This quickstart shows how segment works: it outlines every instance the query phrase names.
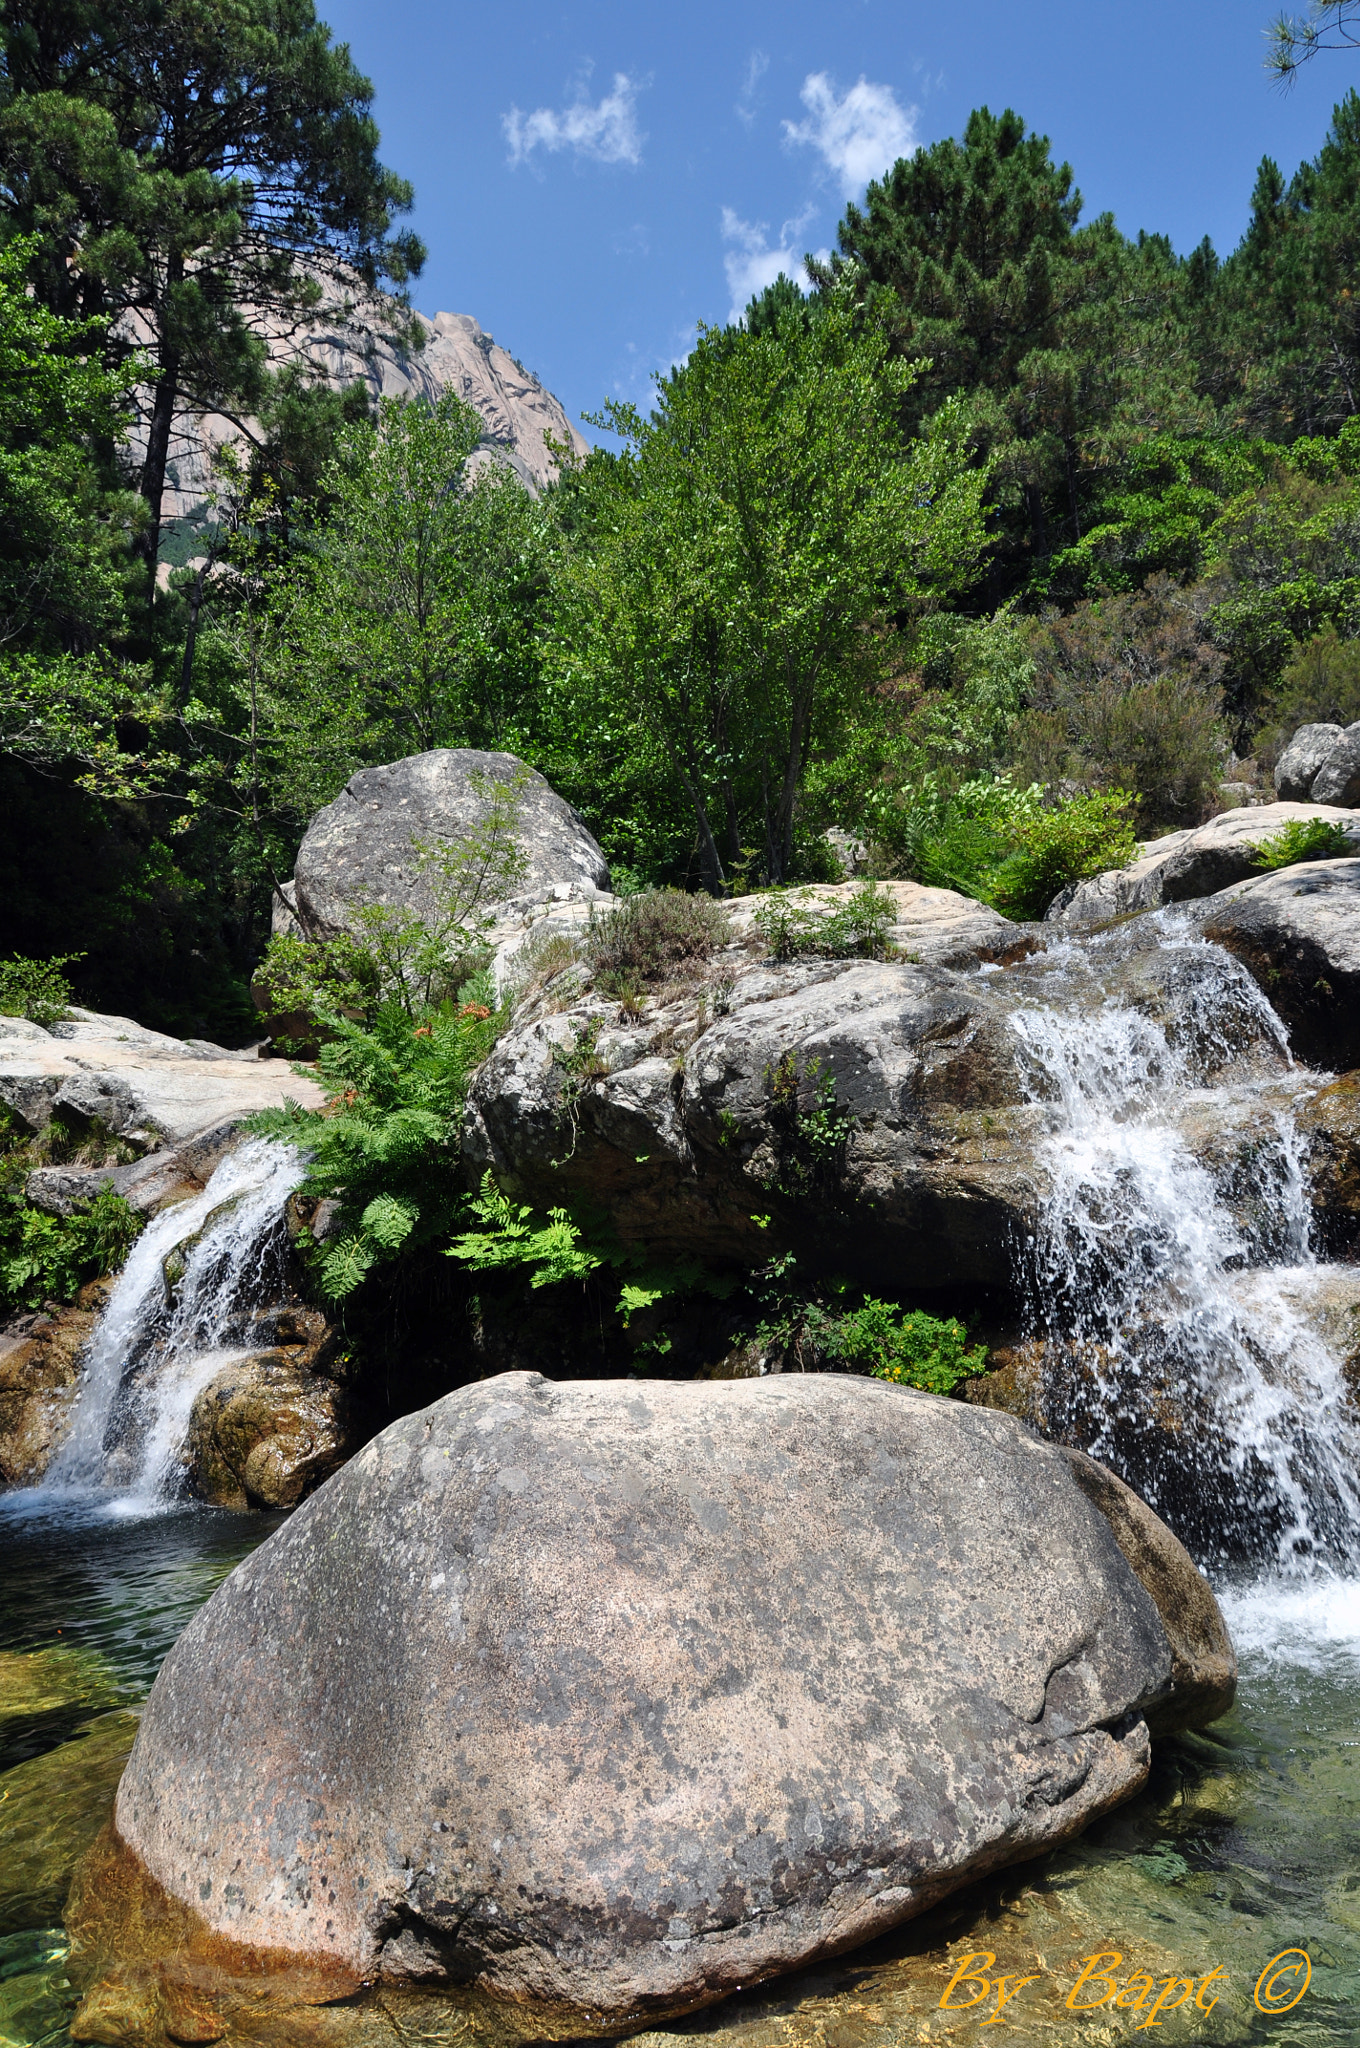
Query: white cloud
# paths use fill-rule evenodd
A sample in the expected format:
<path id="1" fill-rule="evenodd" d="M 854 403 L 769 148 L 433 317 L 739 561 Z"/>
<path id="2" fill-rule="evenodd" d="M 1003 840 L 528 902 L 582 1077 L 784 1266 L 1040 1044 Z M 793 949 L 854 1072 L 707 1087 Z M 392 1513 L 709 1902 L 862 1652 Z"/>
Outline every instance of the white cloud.
<path id="1" fill-rule="evenodd" d="M 811 216 L 810 211 L 784 223 L 774 246 L 768 242 L 768 223 L 743 221 L 730 206 L 722 209 L 722 238 L 729 246 L 724 265 L 731 301 L 728 318 L 734 322 L 740 319 L 750 299 L 776 279 L 781 271 L 805 288 L 807 281 L 801 254 L 795 252 L 795 243 Z"/>
<path id="2" fill-rule="evenodd" d="M 750 54 L 741 91 L 734 110 L 745 125 L 749 128 L 755 119 L 755 96 L 760 80 L 768 69 L 770 60 L 767 53 L 755 47 Z"/>
<path id="3" fill-rule="evenodd" d="M 570 148 L 576 155 L 607 163 L 640 164 L 643 135 L 637 127 L 635 98 L 645 81 L 632 80 L 626 73 L 614 75 L 612 91 L 592 105 L 581 87 L 571 104 L 559 111 L 544 107 L 525 114 L 516 105 L 501 119 L 513 166 L 529 159 L 537 148 L 551 153 Z"/>
<path id="4" fill-rule="evenodd" d="M 863 77 L 839 98 L 829 73 L 809 74 L 799 95 L 811 118 L 801 123 L 783 122 L 787 142 L 810 145 L 818 150 L 848 196 L 853 196 L 915 146 L 915 107 L 902 107 L 891 87 L 868 83 Z"/>

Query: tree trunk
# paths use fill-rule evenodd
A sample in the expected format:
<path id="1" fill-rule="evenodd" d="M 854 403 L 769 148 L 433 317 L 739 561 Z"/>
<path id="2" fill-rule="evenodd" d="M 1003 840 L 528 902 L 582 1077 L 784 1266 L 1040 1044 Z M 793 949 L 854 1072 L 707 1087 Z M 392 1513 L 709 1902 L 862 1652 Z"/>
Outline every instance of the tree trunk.
<path id="1" fill-rule="evenodd" d="M 164 350 L 161 359 L 161 372 L 156 383 L 140 488 L 150 516 L 139 546 L 147 565 L 151 602 L 154 598 L 166 472 L 175 410 L 178 400 L 181 359 L 177 351 Z"/>

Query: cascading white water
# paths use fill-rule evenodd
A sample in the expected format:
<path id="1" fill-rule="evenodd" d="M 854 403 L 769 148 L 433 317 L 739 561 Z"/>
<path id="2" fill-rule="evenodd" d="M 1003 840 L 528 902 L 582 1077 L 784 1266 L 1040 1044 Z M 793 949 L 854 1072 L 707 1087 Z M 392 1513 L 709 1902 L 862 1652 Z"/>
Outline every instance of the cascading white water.
<path id="1" fill-rule="evenodd" d="M 1268 1564 L 1288 1572 L 1353 1565 L 1360 1559 L 1360 1434 L 1348 1405 L 1341 1362 L 1303 1310 L 1317 1266 L 1293 1103 L 1317 1078 L 1289 1068 L 1278 1023 L 1241 966 L 1160 919 L 1158 969 L 1188 969 L 1166 1014 L 1119 989 L 1120 946 L 1150 938 L 1054 949 L 1028 976 L 1029 997 L 1012 1015 L 1028 1094 L 1049 1116 L 1041 1157 L 1050 1188 L 1026 1254 L 1033 1335 L 1044 1340 L 1045 1396 L 1049 1428 L 1116 1468 L 1165 1516 L 1205 1565 Z"/>
<path id="2" fill-rule="evenodd" d="M 148 1509 L 174 1497 L 179 1479 L 178 1462 L 195 1396 L 222 1366 L 239 1353 L 248 1313 L 271 1298 L 281 1280 L 286 1247 L 284 1206 L 303 1175 L 303 1164 L 293 1149 L 258 1138 L 245 1143 L 221 1162 L 200 1194 L 157 1215 L 142 1233 L 116 1283 L 92 1341 L 73 1424 L 38 1491 L 45 1497 L 114 1497 L 131 1511 Z"/>

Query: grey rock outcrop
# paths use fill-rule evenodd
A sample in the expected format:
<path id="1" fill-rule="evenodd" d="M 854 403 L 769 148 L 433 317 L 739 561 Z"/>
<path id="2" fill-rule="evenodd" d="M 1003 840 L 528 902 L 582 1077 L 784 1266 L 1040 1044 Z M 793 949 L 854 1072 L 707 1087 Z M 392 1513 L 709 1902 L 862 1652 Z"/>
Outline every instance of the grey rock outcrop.
<path id="1" fill-rule="evenodd" d="M 1234 954 L 1252 974 L 1289 1030 L 1295 1056 L 1309 1064 L 1345 1070 L 1360 1066 L 1360 857 L 1300 864 L 1258 875 L 1195 906 L 1196 921 L 1204 936 Z"/>
<path id="2" fill-rule="evenodd" d="M 469 1095 L 464 1147 L 472 1175 L 490 1169 L 501 1186 L 544 1211 L 581 1196 L 604 1210 L 623 1242 L 657 1258 L 696 1257 L 723 1268 L 764 1263 L 774 1235 L 820 1269 L 831 1263 L 876 1290 L 984 1284 L 1009 1292 L 1015 1284 L 1016 1256 L 1049 1184 L 1042 1144 L 1049 1111 L 1028 1089 L 1012 1015 L 1025 990 L 1027 931 L 999 950 L 1021 956 L 1008 967 L 984 967 L 942 916 L 934 929 L 940 950 L 971 960 L 971 971 L 900 961 L 800 960 L 781 965 L 755 957 L 738 941 L 716 956 L 688 990 L 631 1011 L 594 993 L 560 996 L 550 983 L 541 1005 L 528 1004 L 477 1073 Z M 1206 1079 L 1229 1057 L 1273 1070 L 1285 1058 L 1257 1004 L 1227 1024 L 1219 960 L 1207 948 L 1149 949 L 1110 964 L 1090 992 L 1095 1005 L 1111 990 L 1164 1023 L 1194 1072 Z M 1216 1027 L 1197 1036 L 1194 1020 L 1208 1014 Z"/>
<path id="3" fill-rule="evenodd" d="M 356 773 L 336 800 L 314 816 L 297 855 L 292 897 L 300 924 L 313 936 L 340 933 L 352 924 L 355 906 L 368 902 L 428 911 L 428 888 L 419 866 L 417 843 L 454 839 L 482 822 L 490 808 L 485 783 L 525 777 L 519 800 L 517 837 L 526 859 L 526 871 L 507 900 L 487 907 L 503 915 L 559 898 L 591 901 L 610 890 L 609 869 L 600 848 L 573 809 L 553 791 L 544 778 L 509 754 L 463 749 L 440 749 Z"/>
<path id="4" fill-rule="evenodd" d="M 1347 727 L 1326 755 L 1311 783 L 1310 796 L 1314 803 L 1335 807 L 1353 806 L 1360 801 L 1360 722 Z"/>
<path id="5" fill-rule="evenodd" d="M 1008 1417 L 878 1383 L 817 1376 L 725 1384 L 554 1383 L 510 1373 L 456 1393 L 384 1431 L 239 1567 L 182 1634 L 156 1680 L 117 1799 L 116 1828 L 153 1878 L 224 1937 L 388 1980 L 472 1985 L 585 2034 L 682 2012 L 886 1931 L 978 1875 L 1059 1844 L 1140 1786 L 1148 1770 L 1148 1714 L 1177 1726 L 1219 1714 L 1232 1700 L 1232 1653 L 1211 1596 L 1168 1531 L 1111 1527 L 1105 1480 L 1077 1482 L 1071 1461 Z"/>
<path id="6" fill-rule="evenodd" d="M 1046 914 L 1046 921 L 1069 925 L 1091 924 L 1189 899 L 1210 896 L 1259 872 L 1252 865 L 1256 848 L 1288 822 L 1316 819 L 1343 827 L 1360 853 L 1360 809 L 1339 809 L 1318 803 L 1279 802 L 1227 811 L 1202 826 L 1174 833 L 1142 845 L 1139 855 L 1126 869 L 1109 871 L 1069 887 L 1056 898 Z"/>
<path id="7" fill-rule="evenodd" d="M 556 475 L 557 464 L 544 435 L 582 457 L 589 447 L 557 398 L 469 315 L 444 312 L 414 316 L 423 331 L 423 348 L 406 347 L 400 333 L 407 320 L 389 300 L 360 291 L 350 306 L 332 305 L 309 333 L 273 331 L 268 317 L 255 320 L 275 364 L 307 357 L 336 390 L 361 382 L 373 398 L 418 398 L 432 403 L 449 391 L 474 408 L 484 422 L 483 438 L 469 465 L 474 471 L 488 461 L 501 464 L 534 494 Z M 165 518 L 172 521 L 199 514 L 213 482 L 212 458 L 219 446 L 241 444 L 240 424 L 217 413 L 185 413 L 176 423 L 171 448 L 172 469 L 165 496 Z M 130 441 L 135 454 L 145 451 L 145 420 L 135 425 Z"/>
<path id="8" fill-rule="evenodd" d="M 1329 723 L 1313 723 L 1297 729 L 1274 769 L 1273 784 L 1278 797 L 1287 801 L 1309 801 L 1314 779 L 1344 731 L 1341 726 Z"/>
<path id="9" fill-rule="evenodd" d="M 33 1025 L 25 1036 L 0 1035 L 0 1099 L 34 1132 L 44 1131 L 56 1113 L 75 1127 L 99 1124 L 106 1132 L 147 1153 L 182 1147 L 193 1140 L 211 1150 L 217 1134 L 258 1110 L 279 1106 L 288 1096 L 314 1107 L 326 1099 L 323 1089 L 279 1063 L 166 1037 L 125 1019 L 76 1010 L 69 1021 L 44 1031 Z M 189 1158 L 189 1172 L 199 1171 Z"/>

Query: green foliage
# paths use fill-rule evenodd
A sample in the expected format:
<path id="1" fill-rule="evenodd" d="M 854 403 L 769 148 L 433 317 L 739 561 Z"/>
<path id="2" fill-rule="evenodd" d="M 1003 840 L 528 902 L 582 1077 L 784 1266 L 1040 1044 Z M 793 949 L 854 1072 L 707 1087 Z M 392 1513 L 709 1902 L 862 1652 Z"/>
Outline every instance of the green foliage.
<path id="1" fill-rule="evenodd" d="M 489 1172 L 483 1176 L 479 1195 L 469 1199 L 468 1209 L 485 1227 L 463 1233 L 447 1248 L 447 1255 L 475 1272 L 524 1270 L 533 1289 L 586 1278 L 606 1266 L 624 1275 L 615 1308 L 627 1329 L 632 1315 L 667 1298 L 700 1291 L 724 1300 L 736 1289 L 733 1277 L 711 1273 L 694 1260 L 658 1262 L 620 1241 L 605 1219 L 586 1205 L 550 1210 L 545 1220 L 528 1206 L 512 1204 L 497 1188 Z"/>
<path id="2" fill-rule="evenodd" d="M 828 958 L 883 958 L 888 950 L 888 933 L 898 914 L 894 897 L 870 880 L 856 887 L 843 903 L 827 905 L 806 891 L 773 890 L 765 894 L 753 914 L 753 923 L 773 957 L 781 962 L 804 954 Z"/>
<path id="3" fill-rule="evenodd" d="M 621 996 L 674 977 L 678 971 L 702 964 L 730 938 L 730 920 L 715 900 L 671 888 L 636 893 L 602 918 L 592 918 L 584 939 L 584 953 L 597 984 L 603 992 Z"/>
<path id="4" fill-rule="evenodd" d="M 966 1327 L 956 1319 L 940 1319 L 921 1311 L 904 1312 L 899 1306 L 868 1296 L 859 1307 L 840 1316 L 826 1338 L 826 1348 L 830 1358 L 870 1372 L 872 1376 L 940 1395 L 948 1395 L 962 1382 L 985 1371 L 988 1354 L 984 1345 L 968 1349 Z"/>
<path id="5" fill-rule="evenodd" d="M 1125 865 L 1134 857 L 1137 845 L 1130 816 L 1136 800 L 1128 791 L 1114 790 L 1077 796 L 1054 810 L 1038 811 L 1015 822 L 1014 849 L 988 879 L 988 900 L 1005 915 L 1022 918 L 1039 918 L 1063 886 Z"/>
<path id="6" fill-rule="evenodd" d="M 1359 849 L 1341 824 L 1315 818 L 1287 821 L 1278 832 L 1257 843 L 1250 865 L 1263 870 L 1278 870 L 1304 862 L 1337 858 L 1354 855 Z"/>
<path id="7" fill-rule="evenodd" d="M 793 1052 L 786 1052 L 766 1073 L 767 1118 L 776 1158 L 766 1184 L 772 1192 L 792 1201 L 817 1203 L 830 1213 L 839 1209 L 849 1138 L 855 1127 L 855 1117 L 837 1105 L 834 1075 L 824 1071 L 820 1059 L 812 1058 L 800 1072 Z"/>
<path id="8" fill-rule="evenodd" d="M 65 1019 L 72 999 L 70 986 L 61 970 L 84 955 L 68 954 L 41 961 L 18 957 L 0 961 L 0 1015 L 23 1017 L 45 1028 Z"/>
<path id="9" fill-rule="evenodd" d="M 1029 645 L 1034 667 L 1028 708 L 1015 726 L 1014 745 L 1020 772 L 1050 785 L 1065 779 L 1131 791 L 1145 832 L 1201 822 L 1220 775 L 1226 746 L 1219 708 L 1224 656 L 1214 645 L 1203 613 L 1208 609 L 1162 575 L 1137 592 L 1084 602 L 1066 617 L 1047 616 L 1031 629 Z"/>
<path id="10" fill-rule="evenodd" d="M 392 233 L 393 217 L 413 204 L 410 188 L 378 163 L 371 86 L 315 16 L 311 1 L 128 0 L 117 12 L 31 0 L 8 0 L 2 29 L 6 91 L 0 115 L 0 198 L 9 232 L 37 237 L 27 270 L 39 302 L 64 317 L 102 317 L 127 350 L 135 334 L 147 336 L 148 429 L 140 484 L 148 515 L 141 539 L 148 571 L 154 564 L 172 425 L 180 410 L 249 409 L 264 383 L 265 349 L 256 328 L 262 314 L 288 325 L 321 303 L 324 282 L 347 295 L 384 277 L 400 287 L 423 263 L 423 249 L 411 234 Z"/>
<path id="11" fill-rule="evenodd" d="M 855 322 L 848 306 L 833 304 L 804 328 L 787 322 L 775 332 L 705 331 L 683 367 L 661 382 L 651 417 L 613 404 L 600 419 L 628 443 L 624 456 L 582 467 L 570 538 L 559 565 L 551 658 L 554 691 L 576 732 L 628 729 L 632 748 L 687 805 L 703 884 L 715 895 L 754 858 L 770 881 L 789 881 L 795 856 L 798 796 L 816 735 L 828 753 L 867 683 L 884 672 L 886 641 L 868 628 L 893 611 L 927 603 L 967 579 L 986 546 L 980 510 L 985 473 L 969 463 L 960 414 L 947 407 L 929 431 L 903 449 L 897 414 L 913 370 L 888 359 L 884 338 Z"/>
<path id="12" fill-rule="evenodd" d="M 987 898 L 990 876 L 1013 847 L 1020 824 L 1040 811 L 1044 792 L 1039 784 L 1018 789 L 1007 775 L 970 780 L 951 790 L 945 779 L 931 772 L 914 788 L 899 793 L 895 806 L 880 811 L 881 845 L 897 870 L 927 886 L 947 888 L 978 898 Z"/>
<path id="13" fill-rule="evenodd" d="M 1284 670 L 1278 691 L 1269 707 L 1273 724 L 1285 741 L 1300 725 L 1312 723 L 1334 723 L 1344 727 L 1360 720 L 1360 640 L 1340 638 L 1331 626 L 1299 648 Z"/>
<path id="14" fill-rule="evenodd" d="M 330 508 L 282 588 L 270 664 L 282 705 L 310 727 L 312 747 L 341 783 L 353 766 L 455 744 L 500 748 L 520 733 L 539 674 L 534 631 L 551 549 L 545 514 L 506 467 L 492 462 L 469 474 L 468 462 L 486 430 L 480 413 L 449 392 L 433 406 L 403 399 L 381 401 L 376 421 L 360 420 L 341 432 L 337 457 L 319 479 Z"/>
<path id="15" fill-rule="evenodd" d="M 41 1308 L 48 1300 L 71 1301 L 84 1282 L 119 1269 L 143 1226 L 141 1218 L 109 1187 L 101 1188 L 86 1208 L 67 1216 L 52 1216 L 25 1201 L 22 1190 L 29 1163 L 8 1161 L 0 1171 L 0 1312 Z"/>
<path id="16" fill-rule="evenodd" d="M 318 1073 L 332 1095 L 324 1110 L 307 1110 L 294 1103 L 250 1118 L 250 1129 L 296 1145 L 310 1157 L 303 1193 L 339 1204 L 332 1231 L 317 1256 L 317 1279 L 323 1293 L 334 1300 L 349 1296 L 373 1270 L 400 1251 L 446 1238 L 463 1213 L 459 1176 L 461 1113 L 469 1080 L 506 1020 L 496 1008 L 487 976 L 465 988 L 461 1005 L 447 1004 L 417 1024 L 400 1001 L 383 1003 L 366 1027 L 334 1013 L 325 1020 L 331 1035 L 319 1050 Z"/>

